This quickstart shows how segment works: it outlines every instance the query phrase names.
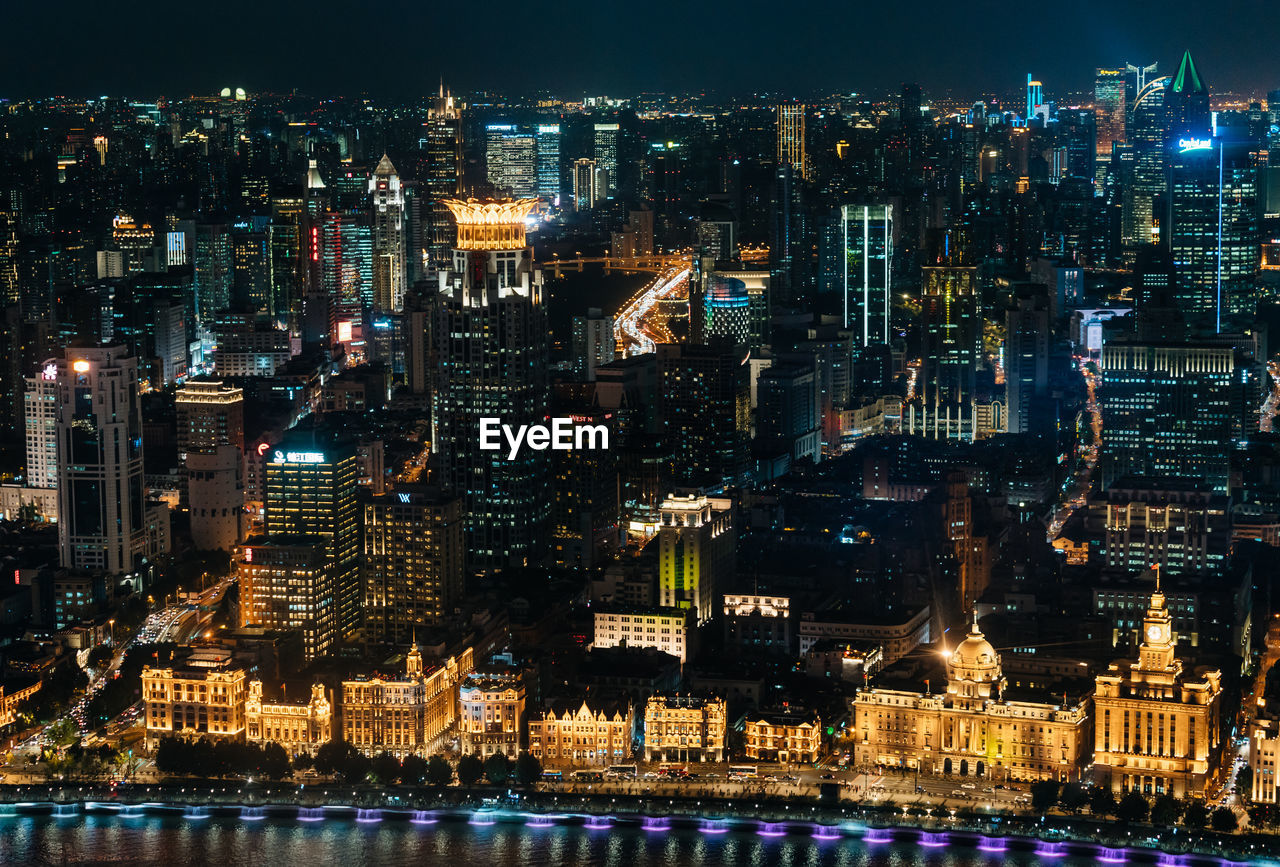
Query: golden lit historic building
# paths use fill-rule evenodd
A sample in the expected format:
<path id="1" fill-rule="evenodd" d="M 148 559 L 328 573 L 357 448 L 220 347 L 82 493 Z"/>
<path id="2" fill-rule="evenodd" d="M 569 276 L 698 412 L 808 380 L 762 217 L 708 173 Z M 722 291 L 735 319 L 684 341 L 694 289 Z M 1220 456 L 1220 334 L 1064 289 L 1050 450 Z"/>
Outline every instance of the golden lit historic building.
<path id="1" fill-rule="evenodd" d="M 946 688 L 943 694 L 932 693 L 926 682 L 924 691 L 874 687 L 860 690 L 853 701 L 855 761 L 860 767 L 882 766 L 915 768 L 924 773 L 985 776 L 997 780 L 1078 780 L 1089 757 L 1089 724 L 1087 697 L 1069 703 L 1046 695 L 1042 700 L 1014 700 L 1005 695 L 1006 685 L 999 656 L 974 622 L 970 634 L 947 657 Z"/>
<path id="2" fill-rule="evenodd" d="M 428 671 L 424 670 L 421 654 L 415 644 L 407 656 L 405 675 L 398 678 L 372 677 L 342 682 L 341 704 L 342 738 L 370 756 L 387 750 L 399 759 L 411 754 L 426 755 L 438 749 L 445 735 L 458 720 L 458 684 L 473 669 L 472 652 L 469 648 Z"/>
<path id="3" fill-rule="evenodd" d="M 529 722 L 529 752 L 545 764 L 552 765 L 560 764 L 577 767 L 604 767 L 630 758 L 634 719 L 633 706 L 628 702 L 602 702 L 584 699 L 576 709 L 571 703 L 552 703 L 543 712 L 541 718 L 531 718 Z"/>
<path id="4" fill-rule="evenodd" d="M 654 695 L 647 702 L 644 721 L 644 747 L 646 761 L 723 761 L 725 757 L 726 703 L 722 698 L 678 695 Z"/>
<path id="5" fill-rule="evenodd" d="M 309 701 L 305 704 L 267 703 L 263 702 L 263 685 L 260 680 L 250 681 L 245 710 L 246 736 L 249 741 L 259 743 L 272 742 L 280 744 L 291 755 L 314 752 L 318 747 L 332 739 L 332 707 L 323 684 L 313 684 Z"/>
<path id="6" fill-rule="evenodd" d="M 8 692 L 0 685 L 0 727 L 8 726 L 16 720 L 18 705 L 25 701 L 39 691 L 43 683 L 42 679 L 36 681 L 27 686 Z"/>
<path id="7" fill-rule="evenodd" d="M 163 735 L 208 736 L 218 738 L 243 739 L 245 733 L 246 671 L 230 665 L 230 653 L 224 649 L 202 648 L 194 652 L 179 666 L 160 668 L 144 667 L 141 674 L 147 749 L 154 749 Z"/>
<path id="8" fill-rule="evenodd" d="M 1146 615 L 1138 661 L 1124 660 L 1111 664 L 1107 673 L 1098 675 L 1094 703 L 1095 725 L 1095 780 L 1119 792 L 1134 790 L 1147 794 L 1171 794 L 1176 797 L 1203 796 L 1217 772 L 1222 750 L 1220 717 L 1222 693 L 1221 672 L 1202 668 L 1192 673 L 1184 673 L 1182 661 L 1175 656 L 1176 637 L 1164 595 L 1157 586 Z"/>
<path id="9" fill-rule="evenodd" d="M 822 725 L 820 717 L 815 713 L 769 713 L 756 711 L 748 714 L 744 721 L 744 736 L 746 757 L 753 760 L 804 763 L 816 761 L 822 750 Z"/>
<path id="10" fill-rule="evenodd" d="M 514 759 L 520 751 L 520 737 L 525 705 L 525 689 L 518 669 L 508 669 L 473 673 L 461 686 L 459 692 L 460 717 L 459 724 L 463 752 L 484 757 L 501 752 Z"/>

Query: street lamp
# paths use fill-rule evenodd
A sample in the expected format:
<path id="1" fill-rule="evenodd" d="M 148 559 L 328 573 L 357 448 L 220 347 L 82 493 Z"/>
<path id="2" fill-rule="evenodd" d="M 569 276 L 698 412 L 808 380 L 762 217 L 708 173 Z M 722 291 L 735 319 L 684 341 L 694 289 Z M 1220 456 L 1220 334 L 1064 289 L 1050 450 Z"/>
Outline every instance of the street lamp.
<path id="1" fill-rule="evenodd" d="M 114 619 L 109 619 L 108 621 L 110 632 L 110 645 L 114 648 L 115 644 L 114 633 Z"/>

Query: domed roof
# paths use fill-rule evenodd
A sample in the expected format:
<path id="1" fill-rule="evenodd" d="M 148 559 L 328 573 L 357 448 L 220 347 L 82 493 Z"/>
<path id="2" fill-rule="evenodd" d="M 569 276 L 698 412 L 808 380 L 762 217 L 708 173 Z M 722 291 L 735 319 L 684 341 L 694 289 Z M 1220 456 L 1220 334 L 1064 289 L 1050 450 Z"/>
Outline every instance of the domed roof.
<path id="1" fill-rule="evenodd" d="M 975 612 L 975 617 L 969 634 L 954 650 L 949 660 L 950 676 L 956 680 L 983 681 L 995 681 L 1001 677 L 1000 659 L 992 645 L 987 641 L 978 627 Z"/>
<path id="2" fill-rule="evenodd" d="M 994 666 L 997 661 L 995 650 L 976 627 L 957 647 L 952 656 L 953 664 L 969 667 L 987 667 Z"/>

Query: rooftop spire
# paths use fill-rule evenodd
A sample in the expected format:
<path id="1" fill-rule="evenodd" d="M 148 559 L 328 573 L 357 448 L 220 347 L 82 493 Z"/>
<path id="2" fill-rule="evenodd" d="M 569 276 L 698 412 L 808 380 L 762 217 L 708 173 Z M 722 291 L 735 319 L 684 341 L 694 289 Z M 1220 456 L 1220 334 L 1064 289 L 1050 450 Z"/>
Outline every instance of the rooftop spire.
<path id="1" fill-rule="evenodd" d="M 390 160 L 385 151 L 374 172 L 374 176 L 389 176 L 397 174 L 395 167 Z"/>
<path id="2" fill-rule="evenodd" d="M 1190 54 L 1189 50 L 1185 50 L 1172 86 L 1175 93 L 1188 93 L 1207 94 L 1207 88 L 1200 77 Z"/>

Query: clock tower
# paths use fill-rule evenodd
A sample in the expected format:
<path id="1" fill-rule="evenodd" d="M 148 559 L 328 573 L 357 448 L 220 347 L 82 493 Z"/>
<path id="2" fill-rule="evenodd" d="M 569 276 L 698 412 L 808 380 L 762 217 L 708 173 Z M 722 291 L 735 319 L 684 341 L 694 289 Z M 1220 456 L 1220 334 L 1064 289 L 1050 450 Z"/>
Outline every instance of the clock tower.
<path id="1" fill-rule="evenodd" d="M 1143 622 L 1143 639 L 1140 649 L 1138 669 L 1146 671 L 1167 671 L 1175 666 L 1174 651 L 1176 640 L 1172 627 L 1172 617 L 1167 607 L 1163 593 L 1158 588 L 1151 597 L 1151 603 Z"/>

